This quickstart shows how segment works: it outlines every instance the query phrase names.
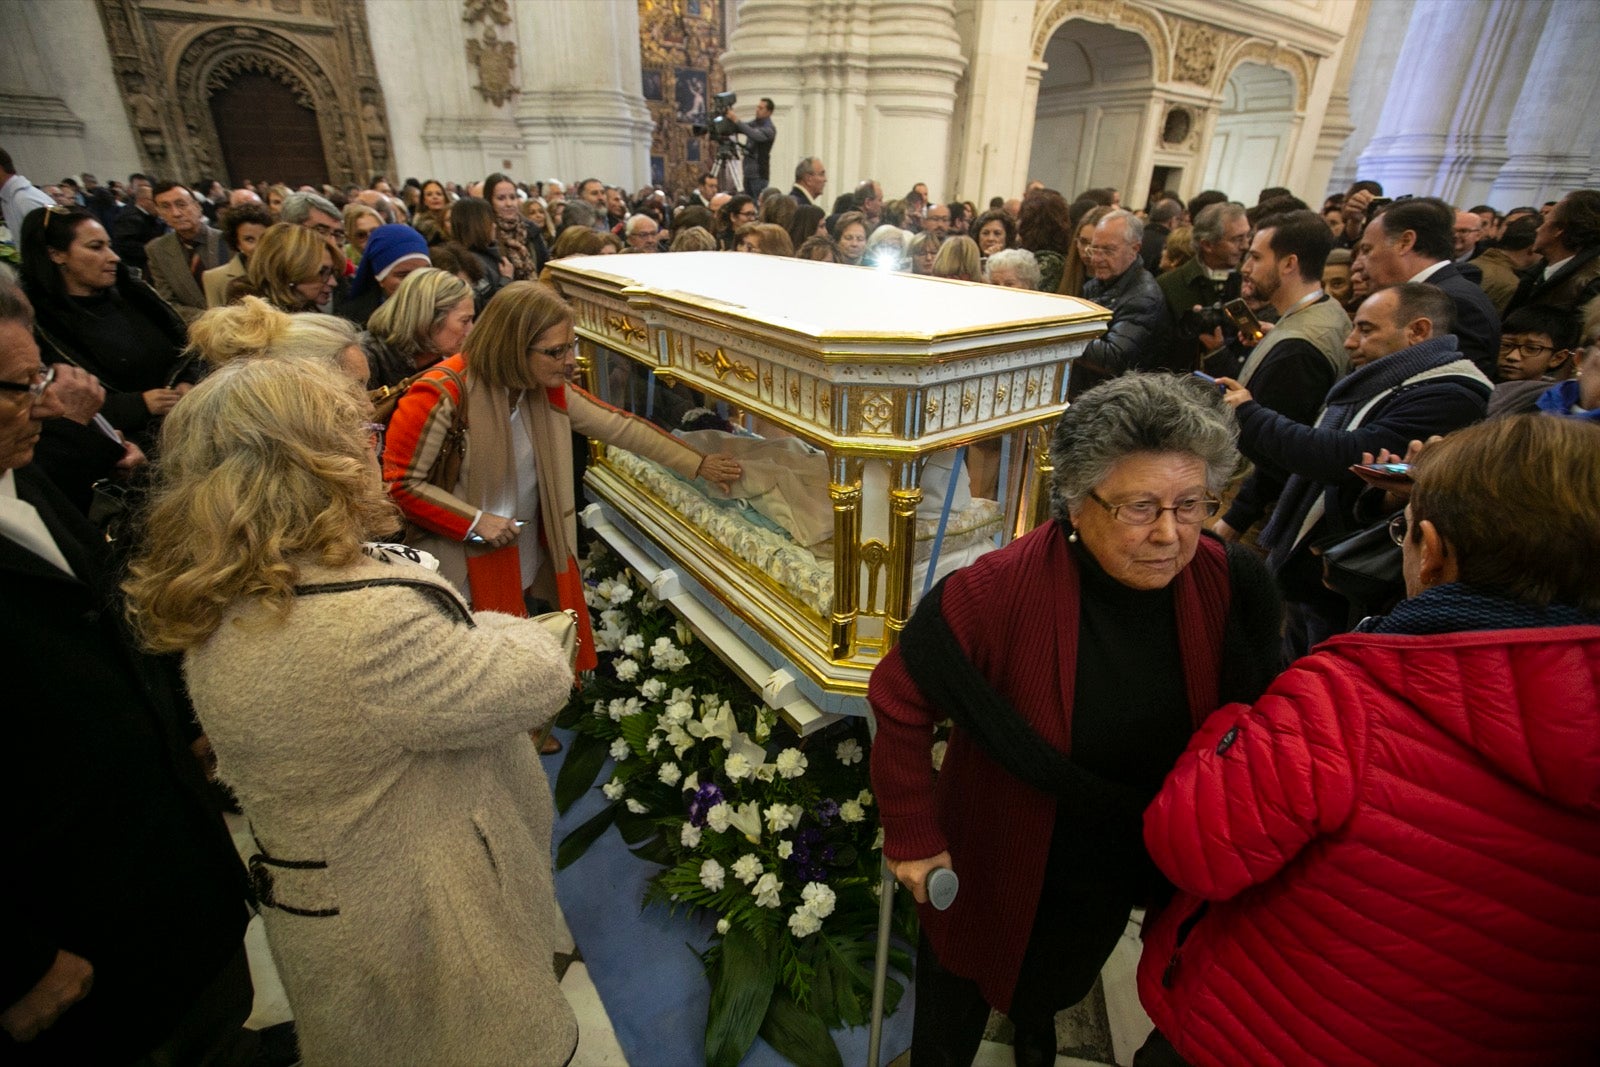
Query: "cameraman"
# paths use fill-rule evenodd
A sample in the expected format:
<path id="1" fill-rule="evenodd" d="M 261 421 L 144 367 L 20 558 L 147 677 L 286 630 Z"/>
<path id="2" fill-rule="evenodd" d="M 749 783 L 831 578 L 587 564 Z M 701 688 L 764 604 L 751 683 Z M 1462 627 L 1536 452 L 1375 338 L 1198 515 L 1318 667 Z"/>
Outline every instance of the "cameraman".
<path id="1" fill-rule="evenodd" d="M 1157 283 L 1166 301 L 1173 325 L 1179 336 L 1178 344 L 1185 345 L 1198 364 L 1225 340 L 1213 332 L 1221 310 L 1212 310 L 1208 317 L 1194 309 L 1211 309 L 1240 295 L 1241 283 L 1238 267 L 1249 244 L 1250 226 L 1244 209 L 1236 204 L 1224 202 L 1211 204 L 1199 212 L 1193 224 L 1196 253 L 1186 264 L 1157 276 Z"/>
<path id="2" fill-rule="evenodd" d="M 775 135 L 775 127 L 770 118 L 775 106 L 770 98 L 761 98 L 757 104 L 754 118 L 750 123 L 740 122 L 731 107 L 725 115 L 747 139 L 743 159 L 744 192 L 754 198 L 770 183 L 770 157 Z"/>

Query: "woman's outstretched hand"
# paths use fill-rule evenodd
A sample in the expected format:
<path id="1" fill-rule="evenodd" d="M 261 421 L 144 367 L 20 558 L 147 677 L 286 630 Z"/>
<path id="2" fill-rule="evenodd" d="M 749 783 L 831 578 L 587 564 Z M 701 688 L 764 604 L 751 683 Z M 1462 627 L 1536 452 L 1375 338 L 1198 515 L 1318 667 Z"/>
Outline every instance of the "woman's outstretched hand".
<path id="1" fill-rule="evenodd" d="M 733 456 L 721 453 L 712 453 L 704 457 L 697 471 L 697 476 L 714 485 L 724 493 L 732 493 L 732 484 L 742 476 L 742 467 Z"/>

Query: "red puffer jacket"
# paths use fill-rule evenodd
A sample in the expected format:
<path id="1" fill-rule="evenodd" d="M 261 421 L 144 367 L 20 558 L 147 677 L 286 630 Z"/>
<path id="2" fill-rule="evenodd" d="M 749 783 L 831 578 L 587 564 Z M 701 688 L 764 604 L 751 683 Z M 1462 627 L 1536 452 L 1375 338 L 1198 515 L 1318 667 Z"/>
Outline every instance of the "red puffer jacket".
<path id="1" fill-rule="evenodd" d="M 1349 634 L 1334 638 L 1282 675 L 1254 708 L 1232 705 L 1211 715 L 1145 815 L 1145 837 L 1151 856 L 1181 892 L 1151 925 L 1139 971 L 1140 999 L 1158 1027 L 1195 1067 L 1254 1064 L 1555 1065 L 1600 1063 L 1600 628 L 1577 626 L 1419 636 Z"/>

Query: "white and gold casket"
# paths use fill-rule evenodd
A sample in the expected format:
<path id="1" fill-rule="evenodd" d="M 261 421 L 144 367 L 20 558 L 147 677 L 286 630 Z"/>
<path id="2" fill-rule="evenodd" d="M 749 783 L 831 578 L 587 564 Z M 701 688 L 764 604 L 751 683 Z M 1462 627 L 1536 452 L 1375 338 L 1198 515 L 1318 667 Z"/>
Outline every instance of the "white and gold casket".
<path id="1" fill-rule="evenodd" d="M 1032 528 L 1048 514 L 1048 432 L 1065 406 L 1069 363 L 1103 328 L 1109 312 L 1089 302 L 1054 295 L 763 255 L 681 253 L 567 258 L 551 264 L 554 279 L 575 309 L 584 384 L 605 401 L 674 428 L 681 409 L 703 401 L 734 428 L 688 434 L 697 449 L 738 454 L 747 472 L 731 498 L 698 480 L 690 483 L 644 457 L 594 445 L 583 521 L 623 555 L 707 643 L 803 733 L 839 714 L 861 714 L 870 671 L 901 631 L 916 601 L 940 576 Z"/>

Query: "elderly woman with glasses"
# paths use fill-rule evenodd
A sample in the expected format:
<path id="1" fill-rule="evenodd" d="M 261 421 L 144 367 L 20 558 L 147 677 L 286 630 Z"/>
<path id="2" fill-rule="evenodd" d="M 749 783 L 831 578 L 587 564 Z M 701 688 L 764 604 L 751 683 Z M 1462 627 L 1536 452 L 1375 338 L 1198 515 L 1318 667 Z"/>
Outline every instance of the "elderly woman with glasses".
<path id="1" fill-rule="evenodd" d="M 686 478 L 702 477 L 726 490 L 742 474 L 737 460 L 722 454 L 703 455 L 645 421 L 605 405 L 569 381 L 575 367 L 576 335 L 572 310 L 553 288 L 537 282 L 512 282 L 494 296 L 458 353 L 426 372 L 402 398 L 390 422 L 383 473 L 391 495 L 407 519 L 424 532 L 415 543 L 440 558 L 442 572 L 480 609 L 522 616 L 539 601 L 579 613 L 579 669 L 596 663 L 575 553 L 576 531 L 572 452 L 573 430 L 653 459 Z M 454 487 L 431 484 L 430 475 L 463 404 L 467 412 L 465 457 Z"/>
<path id="2" fill-rule="evenodd" d="M 1258 697 L 1277 670 L 1280 611 L 1270 579 L 1258 558 L 1201 531 L 1239 462 L 1234 423 L 1216 391 L 1192 379 L 1132 373 L 1088 392 L 1063 414 L 1052 444 L 1054 520 L 948 577 L 921 601 L 901 640 L 872 675 L 868 696 L 878 725 L 870 763 L 884 830 L 884 855 L 896 876 L 923 906 L 912 1055 L 915 1064 L 970 1064 L 992 1007 L 1008 1014 L 1016 1027 L 1018 1064 L 1055 1063 L 1054 1015 L 1087 995 L 1136 908 L 1153 904 L 1163 889 L 1141 841 L 1141 814 L 1197 726 L 1221 703 Z M 928 875 L 947 867 L 961 879 L 954 903 L 942 912 L 926 904 Z M 935 722 L 954 721 L 938 776 L 928 756 Z"/>
<path id="3" fill-rule="evenodd" d="M 326 239 L 307 227 L 281 222 L 273 225 L 258 239 L 243 278 L 229 284 L 230 303 L 245 295 L 257 296 L 282 311 L 290 313 L 315 312 L 332 298 L 339 276 L 333 253 Z"/>
<path id="4" fill-rule="evenodd" d="M 1149 854 L 1182 893 L 1148 929 L 1139 971 L 1141 1001 L 1178 1056 L 1197 1067 L 1273 1063 L 1591 1064 L 1600 1045 L 1600 552 L 1600 426 L 1528 413 L 1481 423 L 1428 446 L 1417 459 L 1409 506 L 1390 529 L 1402 546 L 1407 597 L 1393 611 L 1325 642 L 1279 677 L 1259 701 L 1218 710 L 1194 737 L 1144 818 Z"/>

